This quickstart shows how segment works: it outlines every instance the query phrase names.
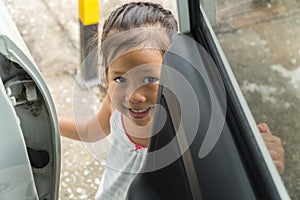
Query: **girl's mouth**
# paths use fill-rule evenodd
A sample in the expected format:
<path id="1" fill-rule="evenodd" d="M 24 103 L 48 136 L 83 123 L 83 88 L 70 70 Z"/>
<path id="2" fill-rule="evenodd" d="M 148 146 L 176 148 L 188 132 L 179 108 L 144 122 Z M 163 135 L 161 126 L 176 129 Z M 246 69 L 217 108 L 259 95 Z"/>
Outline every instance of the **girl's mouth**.
<path id="1" fill-rule="evenodd" d="M 142 118 L 146 117 L 149 113 L 150 107 L 149 108 L 141 109 L 135 109 L 129 108 L 129 112 L 132 117 L 135 118 Z"/>

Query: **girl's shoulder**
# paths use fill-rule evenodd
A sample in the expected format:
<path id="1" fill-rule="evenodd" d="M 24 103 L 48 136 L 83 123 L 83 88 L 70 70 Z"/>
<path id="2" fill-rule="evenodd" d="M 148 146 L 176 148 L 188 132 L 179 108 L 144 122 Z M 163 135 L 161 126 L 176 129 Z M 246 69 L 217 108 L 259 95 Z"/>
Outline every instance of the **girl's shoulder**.
<path id="1" fill-rule="evenodd" d="M 113 126 L 121 123 L 121 116 L 122 114 L 116 109 L 112 110 L 112 112 L 110 118 L 110 125 Z"/>
<path id="2" fill-rule="evenodd" d="M 116 120 L 121 113 L 116 109 L 113 109 L 110 117 L 110 121 L 115 120 Z"/>

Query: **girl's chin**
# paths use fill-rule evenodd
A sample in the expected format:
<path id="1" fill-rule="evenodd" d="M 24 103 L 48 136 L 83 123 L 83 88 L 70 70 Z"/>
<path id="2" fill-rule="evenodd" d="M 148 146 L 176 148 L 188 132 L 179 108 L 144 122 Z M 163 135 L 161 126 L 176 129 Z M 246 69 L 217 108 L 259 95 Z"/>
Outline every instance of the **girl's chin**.
<path id="1" fill-rule="evenodd" d="M 148 119 L 149 120 L 142 120 L 144 121 L 140 120 L 132 120 L 135 125 L 142 127 L 146 127 L 150 125 L 151 125 L 152 120 Z"/>

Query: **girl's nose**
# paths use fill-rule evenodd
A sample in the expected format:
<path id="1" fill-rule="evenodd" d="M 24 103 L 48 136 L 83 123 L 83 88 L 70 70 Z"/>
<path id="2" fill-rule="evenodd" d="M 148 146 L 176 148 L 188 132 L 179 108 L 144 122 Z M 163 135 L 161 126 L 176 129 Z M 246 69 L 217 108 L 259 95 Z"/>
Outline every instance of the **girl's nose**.
<path id="1" fill-rule="evenodd" d="M 146 97 L 141 90 L 142 89 L 136 89 L 136 90 L 132 92 L 126 96 L 126 101 L 127 101 L 131 103 L 137 103 L 144 102 L 148 99 Z"/>

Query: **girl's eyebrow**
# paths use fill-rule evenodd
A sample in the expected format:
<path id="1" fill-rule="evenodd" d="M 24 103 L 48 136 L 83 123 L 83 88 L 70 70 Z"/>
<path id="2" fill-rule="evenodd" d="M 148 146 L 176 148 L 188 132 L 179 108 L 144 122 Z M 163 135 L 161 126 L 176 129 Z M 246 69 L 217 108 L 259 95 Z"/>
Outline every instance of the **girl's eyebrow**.
<path id="1" fill-rule="evenodd" d="M 143 68 L 135 70 L 139 73 L 150 73 L 154 70 L 148 69 L 141 69 Z M 111 73 L 114 75 L 122 75 L 128 72 L 126 71 L 127 72 L 119 71 L 112 71 Z"/>
<path id="2" fill-rule="evenodd" d="M 112 71 L 112 75 L 117 76 L 125 75 L 124 74 L 124 72 L 116 71 Z"/>

